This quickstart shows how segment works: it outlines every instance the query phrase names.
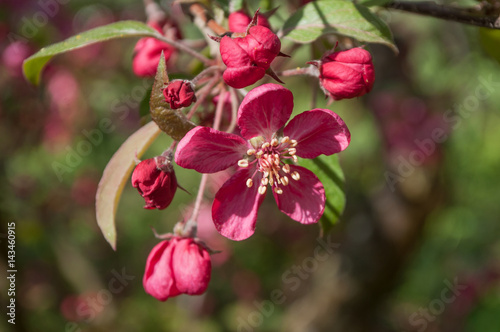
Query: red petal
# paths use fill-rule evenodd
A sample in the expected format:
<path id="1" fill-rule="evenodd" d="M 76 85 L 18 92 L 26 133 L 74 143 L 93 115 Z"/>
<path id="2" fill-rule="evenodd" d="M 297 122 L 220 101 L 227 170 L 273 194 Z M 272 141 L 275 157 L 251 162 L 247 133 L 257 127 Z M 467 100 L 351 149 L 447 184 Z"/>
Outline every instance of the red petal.
<path id="1" fill-rule="evenodd" d="M 305 168 L 298 166 L 290 165 L 291 172 L 297 171 L 301 177 L 298 181 L 289 177 L 289 184 L 286 186 L 281 186 L 283 193 L 278 195 L 273 190 L 273 194 L 280 210 L 294 220 L 304 224 L 317 223 L 323 214 L 326 200 L 324 188 L 322 184 L 315 174 Z"/>
<path id="2" fill-rule="evenodd" d="M 252 66 L 246 66 L 244 67 L 239 67 L 237 68 L 229 67 L 224 71 L 223 76 L 224 81 L 230 86 L 234 88 L 239 89 L 244 88 L 255 83 L 261 79 L 265 76 L 265 69 L 260 67 Z"/>
<path id="3" fill-rule="evenodd" d="M 344 121 L 335 113 L 326 109 L 316 109 L 304 112 L 294 117 L 284 129 L 284 135 L 297 140 L 296 153 L 299 157 L 312 159 L 317 157 L 322 154 L 329 155 L 343 151 L 350 144 L 350 133 Z"/>
<path id="4" fill-rule="evenodd" d="M 254 184 L 249 189 L 246 185 L 246 181 L 256 169 L 252 167 L 249 169 L 242 169 L 235 173 L 221 188 L 216 194 L 212 208 L 212 217 L 216 228 L 220 234 L 230 239 L 237 241 L 243 240 L 249 237 L 254 233 L 258 210 L 265 196 L 258 193 L 258 189 L 261 179 L 260 172 L 253 179 Z"/>
<path id="5" fill-rule="evenodd" d="M 265 84 L 251 90 L 244 98 L 238 110 L 238 124 L 241 129 L 241 134 L 245 139 L 250 139 L 257 136 L 263 136 L 269 140 L 271 139 L 273 134 L 287 122 L 293 110 L 293 95 L 288 89 L 276 84 Z"/>
<path id="6" fill-rule="evenodd" d="M 239 136 L 233 134 L 221 132 L 207 127 L 198 126 L 187 133 L 183 139 L 178 144 L 175 155 L 175 162 L 180 166 L 184 168 L 193 169 L 201 173 L 214 173 L 236 165 L 238 161 L 245 155 L 248 148 L 247 142 Z"/>
<path id="7" fill-rule="evenodd" d="M 251 65 L 251 60 L 249 56 L 233 39 L 228 36 L 224 36 L 221 40 L 220 45 L 220 51 L 222 60 L 227 67 L 242 67 Z"/>
<path id="8" fill-rule="evenodd" d="M 145 272 L 143 279 L 143 285 L 146 292 L 161 301 L 164 301 L 170 297 L 176 296 L 180 294 L 175 285 L 171 263 L 172 259 L 172 252 L 175 245 L 176 239 L 173 239 L 169 241 L 162 241 L 154 247 L 148 257 Z"/>
<path id="9" fill-rule="evenodd" d="M 194 242 L 192 238 L 180 239 L 175 248 L 172 259 L 172 263 L 176 286 L 179 292 L 191 295 L 198 295 L 203 293 L 207 288 L 210 280 L 211 270 L 211 265 L 210 256 L 207 250 L 206 250 L 196 243 Z"/>

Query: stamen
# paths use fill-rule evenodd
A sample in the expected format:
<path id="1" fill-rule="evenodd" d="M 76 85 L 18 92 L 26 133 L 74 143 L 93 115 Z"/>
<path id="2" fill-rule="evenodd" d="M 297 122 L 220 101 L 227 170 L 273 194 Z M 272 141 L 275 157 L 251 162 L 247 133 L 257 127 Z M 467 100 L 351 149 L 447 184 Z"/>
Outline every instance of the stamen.
<path id="1" fill-rule="evenodd" d="M 238 161 L 238 166 L 244 168 L 248 167 L 249 163 L 248 164 L 248 160 L 244 159 Z"/>
<path id="2" fill-rule="evenodd" d="M 266 143 L 262 144 L 261 148 L 264 149 L 268 148 L 270 145 L 270 143 L 268 142 L 264 142 Z"/>
<path id="3" fill-rule="evenodd" d="M 269 177 L 269 184 L 272 186 L 274 183 L 274 178 L 273 177 Z"/>
<path id="4" fill-rule="evenodd" d="M 283 176 L 281 179 L 281 183 L 285 186 L 287 186 L 289 184 L 289 180 L 287 176 Z"/>
<path id="5" fill-rule="evenodd" d="M 278 140 L 275 138 L 273 138 L 271 142 L 271 145 L 275 147 L 279 144 Z"/>
<path id="6" fill-rule="evenodd" d="M 291 141 L 290 139 L 290 144 L 292 147 L 296 147 L 298 143 L 297 140 L 292 139 Z"/>
<path id="7" fill-rule="evenodd" d="M 289 142 L 289 140 L 290 140 L 288 136 L 286 136 L 281 139 L 281 143 L 284 143 L 282 144 Z"/>
<path id="8" fill-rule="evenodd" d="M 265 153 L 261 150 L 257 152 L 256 155 L 257 158 L 259 158 Z"/>
<path id="9" fill-rule="evenodd" d="M 268 171 L 264 171 L 263 176 L 265 178 L 267 178 L 269 176 L 269 172 Z"/>
<path id="10" fill-rule="evenodd" d="M 286 173 L 290 173 L 290 166 L 289 164 L 285 164 L 283 167 L 283 171 Z"/>
<path id="11" fill-rule="evenodd" d="M 262 177 L 261 183 L 263 186 L 267 186 L 267 185 L 269 181 L 267 177 L 263 178 Z"/>
<path id="12" fill-rule="evenodd" d="M 292 158 L 295 164 L 296 163 L 298 162 L 298 159 L 296 155 L 293 155 Z"/>
<path id="13" fill-rule="evenodd" d="M 251 156 L 251 155 L 255 154 L 256 150 L 254 149 L 251 149 L 247 150 L 247 155 Z"/>
<path id="14" fill-rule="evenodd" d="M 293 156 L 294 155 L 296 154 L 296 149 L 294 148 L 289 148 L 288 151 L 289 154 Z"/>
<path id="15" fill-rule="evenodd" d="M 274 188 L 275 193 L 279 194 L 280 196 L 283 192 L 283 190 L 281 188 L 277 187 Z"/>
<path id="16" fill-rule="evenodd" d="M 300 180 L 300 174 L 296 171 L 294 171 L 291 175 L 292 178 L 297 181 Z"/>
<path id="17" fill-rule="evenodd" d="M 246 185 L 249 189 L 250 188 L 253 186 L 253 180 L 249 178 L 248 180 L 247 178 Z"/>
<path id="18" fill-rule="evenodd" d="M 265 186 L 259 186 L 258 191 L 259 194 L 264 195 L 266 193 L 267 187 Z"/>

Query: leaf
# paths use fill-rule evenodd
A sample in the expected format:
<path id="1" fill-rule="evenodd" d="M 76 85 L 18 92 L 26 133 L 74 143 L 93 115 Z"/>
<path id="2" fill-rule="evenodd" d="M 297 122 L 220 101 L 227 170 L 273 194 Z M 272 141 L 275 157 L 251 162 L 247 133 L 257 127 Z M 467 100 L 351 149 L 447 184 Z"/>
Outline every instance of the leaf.
<path id="1" fill-rule="evenodd" d="M 114 250 L 116 250 L 116 237 L 115 216 L 118 204 L 124 187 L 135 165 L 135 157 L 139 158 L 152 143 L 161 132 L 157 125 L 154 122 L 150 122 L 142 127 L 129 137 L 121 146 L 113 156 L 107 165 L 98 186 L 96 197 L 96 216 L 97 222 L 105 238 Z"/>
<path id="2" fill-rule="evenodd" d="M 41 74 L 42 70 L 46 64 L 53 56 L 96 43 L 112 39 L 131 37 L 160 37 L 159 33 L 150 27 L 143 23 L 138 21 L 121 21 L 90 30 L 69 38 L 62 42 L 47 46 L 25 60 L 23 66 L 24 75 L 28 81 L 35 85 L 39 84 Z"/>
<path id="3" fill-rule="evenodd" d="M 357 4 L 369 7 L 374 6 L 383 6 L 388 3 L 392 1 L 393 0 L 359 0 L 355 2 L 357 3 Z"/>
<path id="4" fill-rule="evenodd" d="M 185 115 L 179 110 L 172 110 L 169 105 L 165 100 L 163 93 L 165 86 L 169 82 L 164 55 L 162 54 L 157 69 L 157 71 L 151 94 L 150 103 L 150 112 L 153 120 L 158 126 L 162 130 L 175 140 L 179 140 L 183 138 L 187 132 L 195 127 L 196 125 L 187 119 Z"/>
<path id="5" fill-rule="evenodd" d="M 323 232 L 325 234 L 337 223 L 345 207 L 346 200 L 343 188 L 344 182 L 345 181 L 343 172 L 340 165 L 339 160 L 337 155 L 327 156 L 323 155 L 312 160 L 310 159 L 299 159 L 299 164 L 315 173 L 325 188 L 326 202 L 324 214 L 320 220 L 320 224 Z"/>
<path id="6" fill-rule="evenodd" d="M 378 43 L 386 45 L 390 47 L 397 52 L 397 48 L 394 43 L 392 37 L 392 33 L 386 24 L 366 7 L 361 5 L 358 5 L 346 0 L 325 0 L 311 2 L 302 7 L 286 21 L 283 27 L 282 33 L 286 38 L 298 43 L 310 43 L 322 36 L 326 34 L 337 34 L 354 38 L 362 42 Z"/>

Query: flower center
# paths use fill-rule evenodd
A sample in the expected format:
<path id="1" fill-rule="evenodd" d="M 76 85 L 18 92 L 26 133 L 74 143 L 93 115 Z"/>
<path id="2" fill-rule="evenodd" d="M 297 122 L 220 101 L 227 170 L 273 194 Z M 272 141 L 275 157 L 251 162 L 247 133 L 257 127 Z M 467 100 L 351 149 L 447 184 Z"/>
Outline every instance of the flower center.
<path id="1" fill-rule="evenodd" d="M 266 194 L 268 183 L 276 194 L 283 194 L 283 188 L 289 184 L 289 177 L 296 181 L 300 180 L 300 176 L 298 172 L 291 172 L 289 163 L 288 165 L 282 160 L 291 159 L 296 163 L 297 162 L 296 149 L 297 141 L 285 136 L 280 139 L 274 138 L 270 141 L 264 141 L 263 137 L 256 137 L 250 140 L 250 142 L 254 148 L 247 150 L 247 157 L 238 161 L 238 166 L 245 168 L 251 165 L 255 165 L 256 170 L 251 177 L 247 179 L 246 184 L 250 189 L 254 184 L 253 178 L 257 172 L 261 172 L 263 176 L 260 182 L 258 190 L 259 194 Z"/>

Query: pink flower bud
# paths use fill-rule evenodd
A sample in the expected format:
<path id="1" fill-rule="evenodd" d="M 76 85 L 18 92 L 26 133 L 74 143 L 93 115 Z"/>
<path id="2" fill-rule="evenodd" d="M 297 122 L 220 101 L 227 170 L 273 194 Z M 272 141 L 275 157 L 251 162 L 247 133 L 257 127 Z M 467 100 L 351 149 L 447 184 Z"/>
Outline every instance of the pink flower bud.
<path id="1" fill-rule="evenodd" d="M 221 40 L 220 47 L 221 57 L 227 68 L 224 72 L 223 77 L 224 81 L 233 88 L 243 88 L 252 84 L 264 77 L 266 71 L 270 66 L 275 57 L 279 54 L 281 45 L 279 38 L 273 32 L 267 28 L 262 26 L 254 26 L 249 30 L 249 34 L 244 37 L 231 39 L 229 36 L 224 36 Z"/>
<path id="2" fill-rule="evenodd" d="M 192 103 L 196 101 L 195 91 L 193 85 L 190 81 L 186 80 L 172 80 L 168 85 L 163 91 L 164 96 L 167 103 L 169 103 L 172 109 L 176 109 L 189 106 Z"/>
<path id="3" fill-rule="evenodd" d="M 234 12 L 229 15 L 228 20 L 229 30 L 233 32 L 241 32 L 239 33 L 245 32 L 252 19 L 243 9 L 238 11 Z M 265 27 L 271 30 L 271 27 L 266 17 L 261 14 L 257 14 L 257 21 L 256 25 Z"/>
<path id="4" fill-rule="evenodd" d="M 168 61 L 176 51 L 176 49 L 170 45 L 155 38 L 149 37 L 147 38 L 143 38 L 138 41 L 134 49 L 133 70 L 136 75 L 140 77 L 149 77 L 155 75 L 162 51 L 164 52 L 165 61 Z M 151 22 L 147 24 L 162 34 L 163 33 L 161 28 L 156 22 Z M 174 39 L 180 38 L 178 31 L 175 27 L 171 28 L 175 30 Z"/>
<path id="5" fill-rule="evenodd" d="M 5 49 L 2 55 L 2 60 L 3 64 L 8 71 L 12 76 L 22 76 L 22 65 L 24 60 L 32 53 L 29 46 L 27 44 L 20 41 L 16 41 L 8 45 Z"/>
<path id="6" fill-rule="evenodd" d="M 375 78 L 375 74 L 371 56 L 369 52 L 361 48 L 354 48 L 344 51 L 335 52 L 324 56 L 319 63 L 320 76 L 319 77 L 321 85 L 324 89 L 330 93 L 331 97 L 335 100 L 358 97 L 368 93 L 372 88 Z"/>
<path id="7" fill-rule="evenodd" d="M 132 184 L 139 192 L 146 202 L 145 209 L 164 209 L 169 206 L 172 201 L 178 186 L 174 170 L 168 159 L 164 157 L 160 156 L 158 157 L 144 160 L 137 165 L 132 175 Z"/>
<path id="8" fill-rule="evenodd" d="M 192 238 L 173 237 L 169 240 L 163 241 L 156 245 L 148 256 L 145 272 L 143 279 L 143 285 L 146 292 L 161 301 L 165 301 L 169 298 L 182 294 L 199 295 L 206 291 L 210 280 L 211 270 L 211 262 L 209 252 Z"/>

